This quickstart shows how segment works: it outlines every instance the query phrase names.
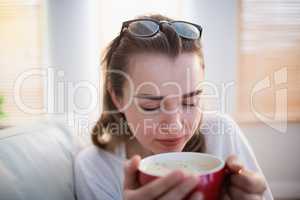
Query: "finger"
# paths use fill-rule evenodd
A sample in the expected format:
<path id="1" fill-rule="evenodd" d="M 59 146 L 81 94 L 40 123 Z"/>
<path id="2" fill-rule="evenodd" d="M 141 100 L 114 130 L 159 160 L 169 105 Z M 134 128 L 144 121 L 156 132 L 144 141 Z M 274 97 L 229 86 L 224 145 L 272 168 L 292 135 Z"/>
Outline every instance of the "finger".
<path id="1" fill-rule="evenodd" d="M 168 200 L 172 199 L 173 200 L 180 200 L 187 196 L 197 185 L 198 183 L 198 178 L 194 176 L 189 176 L 191 177 L 186 177 L 183 182 L 179 184 L 173 188 L 160 198 L 162 200 Z"/>
<path id="2" fill-rule="evenodd" d="M 234 173 L 240 173 L 244 168 L 243 164 L 240 163 L 238 159 L 235 155 L 231 155 L 227 158 L 226 163 L 226 164 L 229 170 Z"/>
<path id="3" fill-rule="evenodd" d="M 227 194 L 224 194 L 221 198 L 221 200 L 231 200 L 229 194 L 225 193 Z"/>
<path id="4" fill-rule="evenodd" d="M 231 175 L 230 180 L 231 184 L 249 193 L 255 193 L 259 194 L 263 193 L 266 189 L 266 183 L 264 179 L 260 174 L 247 170 L 244 169 L 240 174 L 235 174 Z"/>
<path id="5" fill-rule="evenodd" d="M 141 159 L 140 156 L 136 155 L 135 155 L 128 161 L 126 161 L 124 168 L 124 172 L 125 176 L 124 181 L 124 189 L 134 189 L 138 187 L 137 175 L 139 163 Z"/>
<path id="6" fill-rule="evenodd" d="M 189 199 L 190 200 L 203 200 L 204 198 L 202 193 L 200 192 L 197 192 L 193 193 Z"/>
<path id="7" fill-rule="evenodd" d="M 229 195 L 231 200 L 261 200 L 263 199 L 262 195 L 255 194 L 251 194 L 247 193 L 240 189 L 236 187 L 232 186 L 228 188 Z"/>
<path id="8" fill-rule="evenodd" d="M 219 199 L 224 200 L 230 200 L 230 197 L 229 199 L 227 188 L 228 188 L 227 184 L 222 187 L 221 196 L 220 194 L 221 198 Z"/>
<path id="9" fill-rule="evenodd" d="M 181 182 L 183 181 L 184 175 L 181 171 L 176 171 L 171 173 L 165 177 L 160 178 L 153 181 L 147 184 L 139 189 L 139 194 L 144 195 L 140 198 L 144 198 L 145 196 L 144 197 L 145 193 L 149 199 L 155 199 L 162 195 L 169 190 Z"/>

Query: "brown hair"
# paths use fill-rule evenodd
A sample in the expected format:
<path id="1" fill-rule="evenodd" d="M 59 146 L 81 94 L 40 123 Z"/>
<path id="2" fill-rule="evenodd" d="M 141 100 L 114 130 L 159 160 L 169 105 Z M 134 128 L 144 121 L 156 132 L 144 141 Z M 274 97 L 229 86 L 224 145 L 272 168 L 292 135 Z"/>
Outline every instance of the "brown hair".
<path id="1" fill-rule="evenodd" d="M 106 73 L 113 70 L 128 73 L 128 68 L 129 58 L 136 53 L 147 52 L 152 52 L 165 54 L 169 56 L 175 57 L 183 52 L 192 52 L 197 54 L 201 59 L 202 65 L 204 68 L 202 50 L 201 45 L 199 40 L 190 40 L 179 37 L 174 30 L 169 26 L 167 25 L 162 27 L 162 30 L 154 36 L 145 38 L 139 38 L 130 34 L 126 29 L 110 43 L 106 50 L 102 61 L 103 69 L 104 86 L 103 97 L 103 111 L 93 130 L 92 137 L 93 144 L 101 148 L 112 152 L 120 142 L 128 140 L 133 135 L 127 124 L 127 122 L 124 114 L 118 111 L 111 98 L 108 88 L 108 85 L 118 98 L 123 96 L 123 88 L 125 81 L 125 77 L 118 73 Z M 205 152 L 205 143 L 204 138 L 200 131 L 200 122 L 193 136 L 184 147 L 183 151 L 201 152 Z M 148 18 L 158 20 L 171 21 L 171 19 L 161 15 L 152 15 L 148 16 L 142 16 L 138 18 Z M 109 124 L 120 124 L 122 134 L 118 133 L 121 130 L 113 129 Z M 115 113 L 110 112 L 115 110 Z"/>

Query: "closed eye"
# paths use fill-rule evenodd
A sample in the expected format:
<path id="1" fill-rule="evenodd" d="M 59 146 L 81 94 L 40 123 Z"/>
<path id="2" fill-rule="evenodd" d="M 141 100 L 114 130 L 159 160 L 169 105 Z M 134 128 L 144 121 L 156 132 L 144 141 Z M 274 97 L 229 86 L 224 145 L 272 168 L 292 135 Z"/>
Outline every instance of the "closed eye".
<path id="1" fill-rule="evenodd" d="M 151 111 L 155 111 L 160 109 L 160 106 L 156 107 L 146 107 L 140 106 L 142 110 L 150 112 Z M 193 107 L 198 106 L 194 103 L 182 103 L 183 106 L 188 107 Z"/>
<path id="2" fill-rule="evenodd" d="M 183 106 L 195 107 L 196 105 L 197 104 L 191 103 L 182 103 Z"/>
<path id="3" fill-rule="evenodd" d="M 199 103 L 199 97 L 190 97 L 188 98 L 183 100 L 182 105 L 185 106 L 194 107 L 198 105 Z"/>

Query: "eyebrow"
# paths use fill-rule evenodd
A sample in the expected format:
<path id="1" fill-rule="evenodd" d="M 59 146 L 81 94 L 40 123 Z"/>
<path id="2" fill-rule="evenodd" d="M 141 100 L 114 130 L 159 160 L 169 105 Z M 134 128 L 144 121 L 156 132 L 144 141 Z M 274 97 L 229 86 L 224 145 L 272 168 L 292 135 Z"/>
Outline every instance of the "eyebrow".
<path id="1" fill-rule="evenodd" d="M 148 94 L 143 93 L 139 94 L 133 97 L 143 99 L 155 100 L 159 101 L 164 99 L 163 98 L 166 96 L 152 96 Z M 202 91 L 201 89 L 197 90 L 196 90 L 186 94 L 184 94 L 183 93 L 182 98 L 194 97 L 193 96 L 199 95 L 203 92 Z"/>

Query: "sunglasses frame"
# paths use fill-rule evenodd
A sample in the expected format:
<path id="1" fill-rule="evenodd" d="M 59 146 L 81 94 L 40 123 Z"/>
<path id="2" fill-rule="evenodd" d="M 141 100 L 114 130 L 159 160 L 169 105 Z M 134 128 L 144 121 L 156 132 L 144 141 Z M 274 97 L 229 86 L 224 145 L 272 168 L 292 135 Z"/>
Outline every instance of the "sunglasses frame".
<path id="1" fill-rule="evenodd" d="M 128 29 L 129 25 L 134 22 L 143 21 L 149 21 L 153 22 L 158 25 L 158 29 L 152 34 L 148 35 L 138 35 L 133 33 L 129 31 L 132 34 L 138 37 L 151 37 L 155 35 L 162 29 L 162 25 L 165 23 L 169 24 L 175 31 L 180 37 L 182 37 L 186 39 L 192 39 L 192 38 L 185 37 L 178 33 L 178 32 L 174 26 L 171 25 L 178 22 L 181 23 L 185 23 L 191 25 L 195 27 L 199 30 L 199 37 L 195 39 L 193 38 L 193 40 L 196 40 L 201 38 L 202 32 L 202 28 L 200 25 L 185 21 L 176 21 L 178 20 L 170 21 L 160 21 L 152 19 L 150 19 L 144 18 L 146 19 L 138 19 L 130 20 L 123 22 L 122 27 L 120 32 L 120 36 L 123 33 L 124 29 Z"/>

